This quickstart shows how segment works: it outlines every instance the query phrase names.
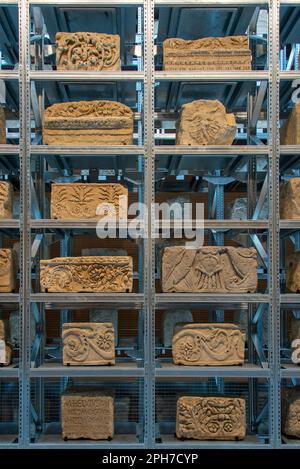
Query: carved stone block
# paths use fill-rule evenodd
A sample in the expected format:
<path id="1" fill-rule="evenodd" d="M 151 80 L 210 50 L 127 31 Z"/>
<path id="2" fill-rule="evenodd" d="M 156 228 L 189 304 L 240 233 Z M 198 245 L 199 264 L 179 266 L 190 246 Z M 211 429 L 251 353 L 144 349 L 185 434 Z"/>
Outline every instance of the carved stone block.
<path id="1" fill-rule="evenodd" d="M 204 145 L 231 145 L 236 135 L 236 123 L 234 114 L 227 114 L 224 105 L 220 102 L 216 100 L 198 100 L 185 104 L 181 108 L 179 118 L 176 124 L 176 145 L 189 145 L 193 146 Z"/>
<path id="2" fill-rule="evenodd" d="M 281 129 L 281 145 L 300 145 L 300 103 L 296 103 L 294 107 L 290 112 L 288 117 L 285 123 Z"/>
<path id="3" fill-rule="evenodd" d="M 56 35 L 56 62 L 57 70 L 67 70 L 112 71 L 120 70 L 120 37 L 116 35 L 87 32 L 58 32 Z"/>
<path id="4" fill-rule="evenodd" d="M 42 292 L 131 292 L 133 283 L 132 274 L 133 276 L 133 262 L 132 257 L 126 256 L 88 256 L 84 257 L 63 257 L 40 261 L 40 280 Z"/>
<path id="5" fill-rule="evenodd" d="M 6 293 L 11 292 L 15 289 L 16 285 L 16 256 L 15 252 L 11 249 L 0 249 L 0 293 Z"/>
<path id="6" fill-rule="evenodd" d="M 245 400 L 240 398 L 230 397 L 197 397 L 183 396 L 177 400 L 176 433 L 177 437 L 183 439 L 210 440 L 241 440 L 245 438 L 246 432 L 246 423 Z"/>
<path id="7" fill-rule="evenodd" d="M 5 109 L 2 107 L 0 107 L 0 144 L 6 144 L 6 124 Z"/>
<path id="8" fill-rule="evenodd" d="M 120 184 L 69 183 L 69 184 L 58 183 L 51 186 L 51 219 L 76 219 L 80 218 L 89 219 L 100 219 L 111 215 L 117 219 L 126 219 L 128 207 L 128 190 Z"/>
<path id="9" fill-rule="evenodd" d="M 210 324 L 187 324 L 174 334 L 172 342 L 172 354 L 174 363 L 178 365 L 220 366 L 227 365 L 240 365 L 244 363 L 245 340 L 245 332 L 237 326 L 233 324 L 220 323 Z"/>
<path id="10" fill-rule="evenodd" d="M 43 143 L 47 145 L 91 146 L 104 145 L 129 145 L 133 143 L 133 113 L 129 107 L 121 103 L 112 101 L 102 100 L 103 101 L 83 101 L 75 102 L 57 103 L 47 108 L 44 113 L 43 128 Z"/>
<path id="11" fill-rule="evenodd" d="M 61 400 L 62 434 L 64 439 L 80 439 L 82 438 L 95 440 L 112 439 L 114 435 L 114 398 L 111 392 L 94 388 L 71 387 L 62 395 Z"/>
<path id="12" fill-rule="evenodd" d="M 296 293 L 300 292 L 300 250 L 299 252 L 295 252 L 287 257 L 286 262 L 286 288 L 290 291 Z"/>
<path id="13" fill-rule="evenodd" d="M 238 248 L 227 246 L 222 247 L 214 246 L 209 246 L 196 249 L 191 249 L 184 247 L 171 247 L 165 248 L 162 260 L 162 288 L 163 292 L 195 292 L 242 293 L 255 292 L 257 287 L 257 254 L 255 248 Z"/>
<path id="14" fill-rule="evenodd" d="M 4 320 L 0 320 L 0 366 L 7 366 L 11 363 L 12 357 L 12 349 L 9 343 L 7 342 L 10 342 L 9 333 L 9 329 L 8 322 Z"/>
<path id="15" fill-rule="evenodd" d="M 296 178 L 292 178 L 288 181 L 282 184 L 280 192 L 280 215 L 281 219 L 289 219 L 300 220 L 300 177 Z"/>
<path id="16" fill-rule="evenodd" d="M 282 395 L 282 432 L 287 435 L 293 437 L 300 438 L 300 386 L 296 386 L 292 388 L 287 388 L 283 390 Z"/>
<path id="17" fill-rule="evenodd" d="M 162 319 L 163 329 L 163 343 L 164 347 L 172 347 L 172 340 L 174 332 L 175 326 L 180 323 L 193 323 L 193 316 L 191 310 L 168 310 L 163 313 Z"/>
<path id="18" fill-rule="evenodd" d="M 62 336 L 63 344 L 63 365 L 115 365 L 115 355 L 114 332 L 112 323 L 64 323 L 63 326 Z"/>
<path id="19" fill-rule="evenodd" d="M 93 310 L 89 312 L 89 319 L 91 323 L 102 323 L 109 322 L 113 324 L 115 345 L 118 345 L 118 310 L 112 309 L 106 309 L 108 310 L 102 309 L 104 310 Z"/>
<path id="20" fill-rule="evenodd" d="M 168 38 L 163 43 L 163 56 L 164 70 L 176 70 L 180 71 L 195 70 L 251 70 L 252 55 L 248 43 L 248 38 L 245 36 L 228 36 L 226 37 L 210 37 L 193 40 L 186 40 L 178 38 Z"/>
<path id="21" fill-rule="evenodd" d="M 1 219 L 6 218 L 12 218 L 13 208 L 13 188 L 11 183 L 9 182 L 4 181 L 0 181 L 0 217 Z"/>

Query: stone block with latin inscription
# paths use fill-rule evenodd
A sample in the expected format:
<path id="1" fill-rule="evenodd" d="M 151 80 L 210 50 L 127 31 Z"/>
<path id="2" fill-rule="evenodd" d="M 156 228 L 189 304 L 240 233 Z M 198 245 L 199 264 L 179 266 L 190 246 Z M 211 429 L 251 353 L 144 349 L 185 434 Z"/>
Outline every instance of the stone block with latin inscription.
<path id="1" fill-rule="evenodd" d="M 286 261 L 286 287 L 290 292 L 299 293 L 300 291 L 300 251 L 296 252 L 294 252 L 294 253 L 287 256 Z"/>
<path id="2" fill-rule="evenodd" d="M 7 366 L 11 363 L 12 357 L 12 348 L 10 344 L 9 324 L 8 321 L 4 320 L 0 320 L 0 366 Z"/>
<path id="3" fill-rule="evenodd" d="M 283 219 L 300 220 L 300 177 L 296 177 L 290 179 L 282 184 L 280 191 L 280 218 Z"/>
<path id="4" fill-rule="evenodd" d="M 0 181 L 0 218 L 3 219 L 8 218 L 8 219 L 12 218 L 13 214 L 13 187 L 11 183 L 6 181 Z"/>
<path id="5" fill-rule="evenodd" d="M 292 110 L 290 112 L 287 118 L 285 123 L 281 129 L 281 145 L 300 145 L 300 103 L 296 103 Z"/>
<path id="6" fill-rule="evenodd" d="M 300 438 L 300 385 L 290 388 L 283 389 L 282 394 L 282 432 L 286 435 L 293 437 Z"/>
<path id="7" fill-rule="evenodd" d="M 16 253 L 11 249 L 0 249 L 0 293 L 6 293 L 13 292 L 16 286 L 16 266 L 17 262 Z"/>

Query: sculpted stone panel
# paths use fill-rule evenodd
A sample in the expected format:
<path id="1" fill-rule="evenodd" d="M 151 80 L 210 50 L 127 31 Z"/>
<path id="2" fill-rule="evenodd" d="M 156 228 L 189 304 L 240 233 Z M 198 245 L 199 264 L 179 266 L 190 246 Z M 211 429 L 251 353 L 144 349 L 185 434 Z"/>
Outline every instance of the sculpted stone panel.
<path id="1" fill-rule="evenodd" d="M 282 393 L 282 429 L 283 433 L 289 436 L 300 438 L 300 386 L 294 386 L 296 387 L 284 389 Z"/>
<path id="2" fill-rule="evenodd" d="M 132 257 L 126 256 L 88 256 L 84 257 L 63 257 L 40 261 L 40 280 L 42 292 L 131 292 L 133 283 L 132 274 L 133 276 L 133 262 Z"/>
<path id="3" fill-rule="evenodd" d="M 78 439 L 82 438 L 94 440 L 112 439 L 114 435 L 114 398 L 112 392 L 95 388 L 71 387 L 61 396 L 61 402 L 62 435 L 64 439 Z"/>
<path id="4" fill-rule="evenodd" d="M 162 319 L 163 329 L 163 343 L 164 347 L 172 347 L 172 340 L 174 332 L 175 326 L 180 323 L 193 323 L 193 316 L 191 310 L 168 310 L 163 313 Z"/>
<path id="5" fill-rule="evenodd" d="M 108 322 L 113 324 L 115 345 L 118 345 L 118 310 L 112 309 L 105 309 L 101 310 L 91 310 L 89 313 L 89 319 L 91 323 L 103 323 Z"/>
<path id="6" fill-rule="evenodd" d="M 242 293 L 255 292 L 257 287 L 257 254 L 255 248 L 244 248 L 208 246 L 197 249 L 191 249 L 184 247 L 169 247 L 165 248 L 162 260 L 162 288 L 163 292 L 195 292 Z"/>
<path id="7" fill-rule="evenodd" d="M 290 112 L 288 117 L 284 125 L 281 129 L 281 144 L 286 145 L 300 145 L 300 103 L 296 103 L 294 107 Z"/>
<path id="8" fill-rule="evenodd" d="M 299 293 L 300 291 L 300 252 L 296 252 L 286 257 L 286 286 L 288 290 L 295 293 Z"/>
<path id="9" fill-rule="evenodd" d="M 2 107 L 0 107 L 0 144 L 6 144 L 6 124 L 5 109 Z"/>
<path id="10" fill-rule="evenodd" d="M 115 355 L 114 332 L 112 323 L 64 323 L 63 326 L 62 336 L 63 344 L 63 365 L 115 365 Z"/>
<path id="11" fill-rule="evenodd" d="M 245 36 L 228 36 L 226 37 L 210 37 L 193 40 L 186 40 L 178 38 L 168 38 L 163 43 L 163 56 L 164 70 L 177 70 L 181 71 L 194 70 L 251 70 L 252 55 L 248 43 L 248 38 Z"/>
<path id="12" fill-rule="evenodd" d="M 177 437 L 183 439 L 210 440 L 241 440 L 245 438 L 246 434 L 246 423 L 245 400 L 240 398 L 218 397 L 197 397 L 183 396 L 177 400 L 176 433 Z"/>
<path id="13" fill-rule="evenodd" d="M 11 183 L 9 182 L 4 181 L 0 181 L 0 218 L 3 219 L 8 218 L 12 218 L 13 208 L 13 188 Z"/>
<path id="14" fill-rule="evenodd" d="M 51 186 L 51 218 L 56 219 L 76 219 L 80 218 L 91 219 L 95 218 L 99 219 L 110 216 L 120 219 L 126 219 L 128 207 L 128 190 L 120 184 L 74 183 L 65 184 L 63 183 L 58 183 Z"/>
<path id="15" fill-rule="evenodd" d="M 71 33 L 61 32 L 56 33 L 56 62 L 57 70 L 78 70 L 101 71 L 107 70 L 112 71 L 120 70 L 120 37 L 116 35 L 86 32 L 73 32 Z"/>
<path id="16" fill-rule="evenodd" d="M 297 178 L 292 178 L 281 186 L 280 195 L 280 215 L 281 219 L 289 219 L 300 220 L 300 177 L 295 177 Z"/>
<path id="17" fill-rule="evenodd" d="M 7 366 L 11 363 L 12 359 L 12 349 L 9 343 L 10 342 L 8 322 L 4 320 L 0 320 L 0 366 Z"/>
<path id="18" fill-rule="evenodd" d="M 236 135 L 236 123 L 234 114 L 227 114 L 224 106 L 219 100 L 197 100 L 183 105 L 180 111 L 179 118 L 176 124 L 176 145 L 189 145 L 193 146 L 202 145 L 231 145 Z"/>
<path id="19" fill-rule="evenodd" d="M 11 249 L 0 249 L 0 293 L 6 293 L 14 291 L 16 284 L 16 253 Z"/>
<path id="20" fill-rule="evenodd" d="M 237 326 L 233 324 L 220 323 L 198 324 L 193 323 L 185 325 L 174 334 L 172 342 L 172 354 L 174 363 L 178 365 L 220 366 L 225 365 L 240 365 L 244 363 L 245 341 L 245 333 Z"/>
<path id="21" fill-rule="evenodd" d="M 133 143 L 133 113 L 129 107 L 119 102 L 104 100 L 84 101 L 75 102 L 57 103 L 47 108 L 44 113 L 43 126 L 43 143 L 47 145 L 94 146 L 101 145 L 129 145 Z"/>

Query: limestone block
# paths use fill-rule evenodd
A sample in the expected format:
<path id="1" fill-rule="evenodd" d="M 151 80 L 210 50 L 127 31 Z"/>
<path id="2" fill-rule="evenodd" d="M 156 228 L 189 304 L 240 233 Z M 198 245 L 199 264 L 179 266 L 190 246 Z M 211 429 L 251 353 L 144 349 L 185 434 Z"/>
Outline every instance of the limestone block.
<path id="1" fill-rule="evenodd" d="M 56 35 L 56 62 L 57 70 L 66 70 L 113 71 L 120 70 L 120 37 L 116 35 L 88 32 L 58 32 Z"/>
<path id="2" fill-rule="evenodd" d="M 287 435 L 293 437 L 300 438 L 300 386 L 296 386 L 292 388 L 287 388 L 283 390 L 282 395 L 282 432 Z"/>
<path id="3" fill-rule="evenodd" d="M 163 238 L 159 238 L 155 240 L 155 258 L 156 270 L 157 272 L 161 272 L 161 268 L 162 258 L 164 250 L 166 247 L 177 246 L 185 246 L 186 244 L 186 239 L 175 239 Z"/>
<path id="4" fill-rule="evenodd" d="M 227 207 L 227 216 L 229 219 L 238 220 L 247 220 L 248 218 L 247 207 L 247 198 L 241 197 L 243 198 L 237 198 L 230 202 Z M 266 199 L 263 204 L 262 207 L 261 211 L 258 218 L 261 219 L 267 219 L 268 217 L 268 200 Z"/>
<path id="5" fill-rule="evenodd" d="M 225 37 L 210 37 L 193 40 L 186 40 L 178 38 L 168 38 L 163 43 L 163 58 L 164 70 L 176 70 L 180 71 L 195 70 L 251 70 L 252 55 L 249 48 L 247 36 L 229 36 Z"/>
<path id="6" fill-rule="evenodd" d="M 300 250 L 299 252 L 295 252 L 287 257 L 286 262 L 286 286 L 288 290 L 295 293 L 299 293 L 300 291 Z"/>
<path id="7" fill-rule="evenodd" d="M 11 183 L 6 181 L 0 181 L 0 218 L 3 219 L 8 218 L 12 218 L 13 206 L 13 187 Z"/>
<path id="8" fill-rule="evenodd" d="M 102 309 L 104 310 L 91 310 L 89 313 L 89 319 L 91 323 L 97 323 L 108 322 L 113 324 L 115 345 L 118 345 L 118 310 L 112 309 L 106 309 L 108 310 Z"/>
<path id="9" fill-rule="evenodd" d="M 174 332 L 175 326 L 180 323 L 193 323 L 193 316 L 191 310 L 166 310 L 163 314 L 162 319 L 163 339 L 163 343 L 164 347 L 172 347 L 172 340 Z"/>
<path id="10" fill-rule="evenodd" d="M 289 219 L 300 220 L 300 177 L 296 178 L 292 178 L 288 181 L 282 184 L 280 191 L 280 219 Z"/>
<path id="11" fill-rule="evenodd" d="M 119 220 L 127 218 L 128 202 L 128 190 L 120 184 L 69 183 L 69 184 L 58 183 L 51 186 L 51 219 L 76 219 L 80 218 L 89 219 L 100 219 L 104 217 L 112 216 Z"/>
<path id="12" fill-rule="evenodd" d="M 214 100 L 196 100 L 182 106 L 180 112 L 176 125 L 176 145 L 189 145 L 193 146 L 202 145 L 231 145 L 236 135 L 236 123 L 234 114 L 227 114 L 224 106 L 220 101 Z"/>
<path id="13" fill-rule="evenodd" d="M 191 249 L 184 247 L 171 247 L 165 248 L 162 260 L 162 288 L 163 292 L 193 292 L 242 293 L 255 292 L 257 287 L 257 254 L 255 248 L 238 248 L 227 246 L 208 246 L 197 249 Z"/>
<path id="14" fill-rule="evenodd" d="M 6 144 L 6 124 L 5 109 L 2 107 L 0 107 L 0 144 Z"/>
<path id="15" fill-rule="evenodd" d="M 178 365 L 220 366 L 227 365 L 240 365 L 244 363 L 245 343 L 245 332 L 237 326 L 233 324 L 220 323 L 196 324 L 186 324 L 173 336 L 172 345 L 172 354 L 174 363 Z"/>
<path id="16" fill-rule="evenodd" d="M 0 292 L 3 293 L 11 292 L 15 289 L 16 285 L 16 256 L 15 252 L 11 249 L 0 249 Z"/>
<path id="17" fill-rule="evenodd" d="M 241 440 L 245 438 L 246 434 L 246 417 L 245 400 L 240 398 L 230 397 L 200 397 L 182 396 L 177 400 L 176 437 L 183 439 L 210 440 Z"/>
<path id="18" fill-rule="evenodd" d="M 294 107 L 290 112 L 288 117 L 285 123 L 281 129 L 281 145 L 296 145 L 300 144 L 300 103 L 296 103 Z"/>
<path id="19" fill-rule="evenodd" d="M 114 332 L 112 323 L 64 323 L 62 332 L 63 348 L 63 365 L 115 365 L 115 355 Z"/>
<path id="20" fill-rule="evenodd" d="M 114 398 L 112 393 L 107 390 L 101 390 L 97 388 L 72 387 L 62 394 L 61 402 L 62 435 L 64 439 L 78 439 L 82 438 L 95 440 L 112 439 L 114 435 Z"/>
<path id="21" fill-rule="evenodd" d="M 10 342 L 8 322 L 4 320 L 0 320 L 0 366 L 7 366 L 11 363 L 12 359 L 12 349 L 9 343 Z"/>
<path id="22" fill-rule="evenodd" d="M 84 257 L 63 257 L 40 261 L 40 280 L 42 292 L 131 292 L 133 284 L 133 262 L 132 257 L 126 256 L 88 256 Z"/>
<path id="23" fill-rule="evenodd" d="M 43 126 L 43 143 L 47 145 L 94 146 L 101 145 L 129 145 L 133 143 L 133 113 L 129 107 L 119 102 L 105 100 L 99 101 L 83 101 L 75 102 L 57 103 L 47 108 L 44 113 Z"/>

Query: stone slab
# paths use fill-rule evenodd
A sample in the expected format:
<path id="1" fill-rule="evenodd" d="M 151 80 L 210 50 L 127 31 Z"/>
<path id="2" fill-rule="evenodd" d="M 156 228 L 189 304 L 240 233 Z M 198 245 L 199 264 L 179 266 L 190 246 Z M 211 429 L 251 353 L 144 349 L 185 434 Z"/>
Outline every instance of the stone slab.
<path id="1" fill-rule="evenodd" d="M 283 389 L 282 394 L 282 432 L 287 435 L 293 437 L 300 438 L 300 386 L 294 386 L 296 387 Z"/>
<path id="2" fill-rule="evenodd" d="M 300 251 L 290 254 L 286 259 L 286 287 L 290 292 L 299 293 L 300 291 Z"/>
<path id="3" fill-rule="evenodd" d="M 281 145 L 300 145 L 300 103 L 296 103 L 294 107 L 290 112 L 287 118 L 285 123 L 281 129 Z"/>
<path id="4" fill-rule="evenodd" d="M 11 249 L 0 249 L 0 293 L 8 293 L 13 292 L 16 286 L 16 253 Z"/>
<path id="5" fill-rule="evenodd" d="M 300 220 L 300 177 L 290 179 L 286 182 L 281 185 L 280 194 L 280 218 L 283 219 Z"/>
<path id="6" fill-rule="evenodd" d="M 0 181 L 0 219 L 11 219 L 13 215 L 13 187 L 11 183 L 6 181 Z"/>

